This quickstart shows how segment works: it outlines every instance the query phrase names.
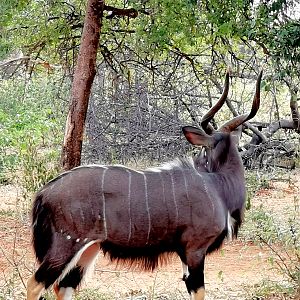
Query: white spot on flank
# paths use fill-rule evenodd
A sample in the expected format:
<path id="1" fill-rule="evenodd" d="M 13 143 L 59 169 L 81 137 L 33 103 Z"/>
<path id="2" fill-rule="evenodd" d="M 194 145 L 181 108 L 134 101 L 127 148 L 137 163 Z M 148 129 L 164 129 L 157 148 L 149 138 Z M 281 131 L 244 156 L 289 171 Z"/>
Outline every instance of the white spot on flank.
<path id="1" fill-rule="evenodd" d="M 108 169 L 106 169 L 108 168 L 104 169 L 102 177 L 101 187 L 102 191 L 102 206 L 103 220 L 104 232 L 105 238 L 106 240 L 108 235 L 107 230 L 106 213 L 106 204 L 104 192 L 104 182 L 105 174 Z"/>
<path id="2" fill-rule="evenodd" d="M 71 238 L 70 234 L 69 236 L 68 234 L 66 237 L 67 240 L 70 240 Z"/>
<path id="3" fill-rule="evenodd" d="M 148 192 L 147 181 L 146 174 L 143 174 L 144 178 L 145 194 L 145 198 L 146 208 L 148 216 L 148 231 L 147 242 L 149 241 L 151 228 L 151 219 L 149 206 L 148 199 Z"/>
<path id="4" fill-rule="evenodd" d="M 80 242 L 80 238 L 77 238 L 76 241 L 77 243 Z"/>

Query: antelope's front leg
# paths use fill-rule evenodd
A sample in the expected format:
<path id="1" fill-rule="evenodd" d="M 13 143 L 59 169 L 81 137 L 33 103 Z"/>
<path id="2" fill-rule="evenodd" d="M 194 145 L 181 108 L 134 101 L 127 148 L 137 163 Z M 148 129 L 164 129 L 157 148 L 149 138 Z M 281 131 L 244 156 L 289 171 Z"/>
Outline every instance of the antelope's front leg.
<path id="1" fill-rule="evenodd" d="M 186 277 L 184 277 L 184 280 L 188 291 L 191 296 L 191 300 L 204 300 L 205 296 L 205 292 L 204 273 L 204 264 L 205 256 L 203 255 L 199 261 L 198 259 L 198 264 L 194 262 L 190 264 L 188 262 L 188 273 Z M 195 256 L 199 256 L 196 253 Z M 193 258 L 192 261 L 194 260 Z"/>

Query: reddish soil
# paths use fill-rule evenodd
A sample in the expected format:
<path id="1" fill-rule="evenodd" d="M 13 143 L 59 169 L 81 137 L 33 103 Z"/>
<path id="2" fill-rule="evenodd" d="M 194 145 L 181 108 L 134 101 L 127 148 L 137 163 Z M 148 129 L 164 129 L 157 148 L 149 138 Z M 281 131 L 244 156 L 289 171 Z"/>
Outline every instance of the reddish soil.
<path id="1" fill-rule="evenodd" d="M 252 243 L 243 243 L 239 241 L 235 241 L 226 244 L 221 251 L 215 253 L 207 258 L 205 275 L 206 279 L 207 300 L 218 299 L 277 299 L 289 299 L 282 296 L 277 296 L 254 298 L 252 293 L 254 286 L 259 287 L 264 280 L 279 282 L 283 281 L 282 276 L 275 271 L 268 262 L 269 250 Z M 27 216 L 22 218 L 21 214 L 16 216 L 16 207 L 18 207 L 18 195 L 16 189 L 11 186 L 1 186 L 0 192 L 0 300 L 3 292 L 5 300 L 16 299 L 25 299 L 25 282 L 36 267 L 30 243 L 30 224 Z M 101 255 L 96 265 L 95 273 L 83 287 L 96 288 L 102 293 L 111 295 L 115 299 L 147 299 L 138 295 L 146 295 L 148 299 L 153 299 L 153 295 L 160 295 L 160 299 L 189 299 L 185 289 L 185 285 L 181 279 L 181 264 L 178 258 L 174 256 L 168 265 L 161 267 L 153 273 L 144 273 L 139 271 L 123 269 L 111 264 Z M 271 189 L 263 189 L 258 192 L 253 202 L 257 206 L 261 205 L 280 213 L 293 204 L 294 200 L 299 196 L 300 179 L 299 172 L 292 173 L 291 182 L 281 180 L 271 181 Z"/>

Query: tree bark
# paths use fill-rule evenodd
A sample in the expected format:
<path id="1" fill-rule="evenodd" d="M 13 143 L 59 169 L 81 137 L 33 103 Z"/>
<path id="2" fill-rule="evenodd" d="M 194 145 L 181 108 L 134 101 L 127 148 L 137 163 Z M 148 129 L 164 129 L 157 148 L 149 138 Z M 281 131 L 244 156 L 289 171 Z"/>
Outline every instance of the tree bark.
<path id="1" fill-rule="evenodd" d="M 67 170 L 80 165 L 81 161 L 81 153 L 85 123 L 91 89 L 96 72 L 96 61 L 102 23 L 104 4 L 104 0 L 88 0 L 80 47 L 72 85 L 70 105 L 67 119 L 61 159 L 62 169 Z"/>

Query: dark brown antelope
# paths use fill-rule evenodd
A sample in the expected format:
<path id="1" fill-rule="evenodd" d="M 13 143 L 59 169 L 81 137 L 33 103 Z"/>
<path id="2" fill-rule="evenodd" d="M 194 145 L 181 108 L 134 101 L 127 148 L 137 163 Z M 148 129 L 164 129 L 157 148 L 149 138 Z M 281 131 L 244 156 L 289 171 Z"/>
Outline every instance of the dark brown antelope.
<path id="1" fill-rule="evenodd" d="M 262 73 L 258 77 L 255 94 L 250 114 L 237 116 L 216 130 L 208 123 L 225 102 L 229 87 L 229 76 L 227 72 L 223 94 L 219 100 L 202 119 L 201 129 L 189 126 L 183 127 L 183 132 L 188 141 L 194 145 L 203 146 L 201 154 L 194 159 L 179 159 L 159 167 L 138 171 L 121 166 L 108 166 L 94 165 L 78 167 L 62 174 L 45 185 L 35 196 L 32 212 L 33 245 L 39 265 L 38 269 L 28 282 L 27 293 L 27 300 L 35 300 L 42 299 L 41 295 L 43 291 L 53 285 L 58 300 L 70 300 L 74 291 L 80 283 L 88 267 L 92 266 L 100 250 L 113 261 L 138 266 L 145 270 L 152 270 L 170 253 L 178 253 L 183 265 L 183 278 L 192 300 L 204 300 L 204 264 L 205 256 L 220 247 L 226 237 L 237 235 L 238 229 L 241 224 L 245 199 L 245 190 L 244 169 L 237 148 L 237 139 L 232 132 L 256 114 L 260 103 L 260 85 Z"/>

